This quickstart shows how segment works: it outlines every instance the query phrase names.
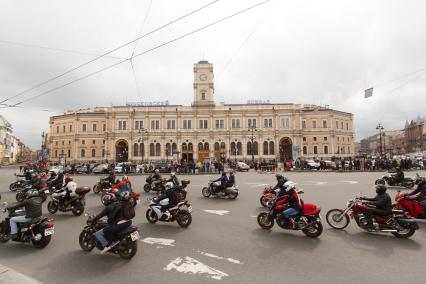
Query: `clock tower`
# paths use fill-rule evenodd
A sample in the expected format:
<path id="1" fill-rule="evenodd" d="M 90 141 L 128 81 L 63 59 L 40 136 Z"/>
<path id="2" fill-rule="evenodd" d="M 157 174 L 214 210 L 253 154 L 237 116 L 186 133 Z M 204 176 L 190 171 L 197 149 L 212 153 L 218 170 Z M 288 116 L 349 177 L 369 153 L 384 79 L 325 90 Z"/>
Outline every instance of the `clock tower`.
<path id="1" fill-rule="evenodd" d="M 205 60 L 197 62 L 199 63 L 194 64 L 194 97 L 193 106 L 214 106 L 214 101 L 213 97 L 214 93 L 214 88 L 213 79 L 214 77 L 212 64 Z"/>

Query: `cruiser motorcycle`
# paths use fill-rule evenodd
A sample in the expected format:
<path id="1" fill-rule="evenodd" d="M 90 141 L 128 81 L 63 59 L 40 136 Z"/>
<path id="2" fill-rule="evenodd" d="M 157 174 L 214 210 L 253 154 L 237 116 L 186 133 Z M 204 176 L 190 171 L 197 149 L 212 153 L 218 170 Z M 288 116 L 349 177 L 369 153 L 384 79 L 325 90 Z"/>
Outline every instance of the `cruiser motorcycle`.
<path id="1" fill-rule="evenodd" d="M 394 177 L 391 175 L 387 174 L 376 180 L 375 183 L 377 185 L 386 185 L 386 183 L 390 186 L 399 186 L 404 187 L 409 189 L 414 187 L 415 183 L 414 179 L 410 177 L 405 177 L 402 182 L 396 182 L 395 177 Z"/>
<path id="2" fill-rule="evenodd" d="M 350 219 L 354 219 L 359 227 L 368 232 L 368 222 L 366 218 L 366 210 L 369 204 L 365 202 L 358 196 L 348 201 L 345 209 L 332 209 L 327 212 L 326 217 L 326 221 L 332 228 L 341 230 L 345 228 L 349 225 Z M 396 238 L 408 238 L 412 236 L 419 227 L 415 220 L 410 218 L 403 210 L 399 210 L 393 209 L 391 215 L 387 216 L 373 216 L 373 232 L 385 232 L 393 234 Z"/>
<path id="3" fill-rule="evenodd" d="M 73 197 L 65 202 L 62 197 L 54 197 L 52 193 L 51 197 L 51 201 L 48 202 L 47 207 L 48 211 L 52 214 L 55 214 L 58 210 L 62 212 L 67 212 L 71 211 L 75 216 L 79 216 L 84 213 L 85 205 L 85 195 L 90 191 L 90 187 L 81 187 L 74 190 L 77 196 Z M 60 190 L 56 191 L 60 193 Z"/>
<path id="4" fill-rule="evenodd" d="M 234 185 L 230 187 L 226 187 L 223 191 L 217 192 L 217 188 L 221 185 L 220 181 L 215 182 L 211 181 L 209 181 L 208 186 L 202 188 L 202 195 L 207 198 L 211 196 L 211 195 L 219 197 L 228 197 L 231 199 L 236 199 L 239 193 L 238 186 Z"/>

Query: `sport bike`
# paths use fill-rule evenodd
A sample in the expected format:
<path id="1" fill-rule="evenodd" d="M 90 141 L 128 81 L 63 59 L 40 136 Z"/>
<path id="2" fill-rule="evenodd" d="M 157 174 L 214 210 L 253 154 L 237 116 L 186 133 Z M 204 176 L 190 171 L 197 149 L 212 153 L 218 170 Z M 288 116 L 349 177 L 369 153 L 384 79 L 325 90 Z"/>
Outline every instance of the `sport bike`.
<path id="1" fill-rule="evenodd" d="M 34 247 L 39 248 L 44 248 L 50 243 L 52 235 L 54 234 L 54 225 L 51 220 L 46 217 L 41 216 L 33 219 L 28 222 L 22 223 L 18 223 L 18 242 L 31 242 Z M 0 224 L 0 242 L 4 243 L 9 241 L 10 237 L 10 218 L 17 216 L 25 215 L 25 210 L 11 210 L 6 202 L 2 205 L 4 206 L 3 212 L 7 212 L 8 216 Z"/>
<path id="2" fill-rule="evenodd" d="M 377 185 L 386 185 L 386 183 L 390 186 L 399 186 L 407 188 L 409 188 L 409 189 L 414 187 L 415 183 L 414 179 L 410 177 L 405 177 L 402 182 L 396 182 L 396 178 L 389 174 L 385 174 L 387 175 L 382 176 L 382 178 L 376 180 L 375 183 Z"/>
<path id="3" fill-rule="evenodd" d="M 231 199 L 236 199 L 239 193 L 238 187 L 236 185 L 230 186 L 232 187 L 227 187 L 219 192 L 217 192 L 217 188 L 221 185 L 220 181 L 215 182 L 211 181 L 210 180 L 207 187 L 203 187 L 202 191 L 202 195 L 205 197 L 210 197 L 211 195 L 219 197 L 228 197 Z"/>
<path id="4" fill-rule="evenodd" d="M 314 238 L 319 237 L 323 231 L 323 227 L 321 221 L 320 214 L 321 208 L 314 204 L 302 204 L 302 208 L 303 208 L 299 214 L 290 218 L 288 222 L 284 220 L 282 214 L 283 210 L 289 208 L 288 204 L 278 205 L 277 202 L 277 198 L 272 198 L 267 201 L 267 208 L 270 210 L 267 212 L 262 212 L 258 214 L 257 221 L 261 228 L 267 230 L 271 229 L 274 225 L 274 220 L 282 229 L 291 230 L 301 230 L 306 236 Z"/>
<path id="5" fill-rule="evenodd" d="M 159 201 L 157 197 L 152 198 L 147 200 L 150 201 L 148 210 L 146 212 L 146 218 L 149 223 L 153 224 L 159 221 L 166 222 L 172 222 L 177 221 L 180 227 L 187 228 L 192 222 L 192 218 L 191 214 L 192 210 L 192 207 L 188 201 L 186 200 L 179 201 L 174 207 L 167 209 L 172 216 L 167 220 L 166 214 L 162 214 L 161 209 L 163 206 L 162 201 Z"/>
<path id="6" fill-rule="evenodd" d="M 90 191 L 90 187 L 80 187 L 75 190 L 77 196 L 71 197 L 71 199 L 65 201 L 63 197 L 54 197 L 54 194 L 51 195 L 51 201 L 48 202 L 47 207 L 48 211 L 52 214 L 55 214 L 58 210 L 62 212 L 67 212 L 71 211 L 75 216 L 80 216 L 84 212 L 85 206 L 85 195 Z M 58 193 L 62 190 L 59 190 L 54 193 Z"/>
<path id="7" fill-rule="evenodd" d="M 111 242 L 114 241 L 120 241 L 108 252 L 111 253 L 118 254 L 121 258 L 126 259 L 131 259 L 137 253 L 138 245 L 139 234 L 138 227 L 130 226 L 123 230 L 112 236 L 106 236 L 107 240 Z M 105 228 L 109 224 L 104 220 L 99 220 L 96 222 L 91 221 L 94 217 L 94 215 L 85 214 L 88 216 L 87 225 L 83 229 L 79 236 L 79 242 L 80 246 L 83 250 L 88 252 L 92 251 L 95 247 L 100 250 L 104 250 L 102 246 L 96 238 L 95 233 L 99 230 Z"/>
<path id="8" fill-rule="evenodd" d="M 271 199 L 276 197 L 276 192 L 272 190 L 272 187 L 266 187 L 263 189 L 262 196 L 260 198 L 260 203 L 263 207 L 267 207 L 267 201 L 269 201 Z"/>
<path id="9" fill-rule="evenodd" d="M 369 207 L 367 202 L 363 201 L 360 197 L 356 197 L 348 201 L 345 209 L 332 209 L 327 212 L 326 217 L 327 223 L 333 228 L 342 230 L 348 226 L 351 218 L 355 220 L 358 226 L 365 231 L 369 231 L 368 225 L 368 221 L 366 217 L 366 209 Z M 372 216 L 373 222 L 373 229 L 370 228 L 370 231 L 377 232 L 389 232 L 399 238 L 408 238 L 412 236 L 419 227 L 417 223 L 412 219 L 402 210 L 392 210 L 392 214 L 388 216 Z"/>
<path id="10" fill-rule="evenodd" d="M 426 219 L 426 212 L 425 208 L 418 202 L 426 199 L 426 198 L 424 198 L 418 199 L 420 198 L 412 199 L 406 199 L 404 195 L 400 193 L 400 191 L 396 194 L 395 198 L 396 204 L 393 205 L 393 208 L 397 210 L 402 210 L 408 215 L 413 218 L 418 219 L 415 221 L 419 221 L 424 222 Z"/>

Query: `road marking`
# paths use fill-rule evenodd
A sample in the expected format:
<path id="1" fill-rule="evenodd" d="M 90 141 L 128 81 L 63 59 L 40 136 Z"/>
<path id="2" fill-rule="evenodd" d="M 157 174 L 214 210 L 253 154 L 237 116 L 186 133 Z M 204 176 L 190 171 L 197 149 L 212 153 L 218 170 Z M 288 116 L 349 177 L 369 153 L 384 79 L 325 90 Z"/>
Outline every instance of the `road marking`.
<path id="1" fill-rule="evenodd" d="M 198 251 L 200 254 L 205 256 L 221 260 L 226 260 L 232 263 L 239 264 L 243 264 L 242 262 L 236 259 L 230 258 L 226 258 L 222 257 L 209 253 Z"/>
<path id="2" fill-rule="evenodd" d="M 202 210 L 207 213 L 214 214 L 222 216 L 230 214 L 229 213 L 229 211 L 225 210 Z"/>
<path id="3" fill-rule="evenodd" d="M 358 184 L 358 181 L 340 181 L 342 182 L 352 184 Z"/>
<path id="4" fill-rule="evenodd" d="M 321 181 L 307 181 L 305 182 L 312 183 L 318 185 L 323 185 L 328 183 L 329 182 Z"/>
<path id="5" fill-rule="evenodd" d="M 156 249 L 157 248 L 163 248 L 163 246 L 174 246 L 175 240 L 171 239 L 157 238 L 148 237 L 141 240 L 141 241 L 151 245 L 157 245 Z"/>
<path id="6" fill-rule="evenodd" d="M 217 269 L 208 266 L 193 258 L 186 256 L 185 258 L 179 257 L 171 261 L 163 270 L 170 271 L 174 269 L 175 270 L 182 273 L 187 273 L 197 275 L 202 275 L 208 278 L 218 280 L 222 280 L 223 277 L 229 277 L 229 275 Z"/>

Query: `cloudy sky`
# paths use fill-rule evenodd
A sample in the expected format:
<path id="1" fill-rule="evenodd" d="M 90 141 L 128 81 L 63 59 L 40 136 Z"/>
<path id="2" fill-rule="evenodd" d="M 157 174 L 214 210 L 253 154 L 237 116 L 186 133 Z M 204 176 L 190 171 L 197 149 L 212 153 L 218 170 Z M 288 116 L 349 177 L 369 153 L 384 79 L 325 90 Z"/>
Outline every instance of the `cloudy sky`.
<path id="1" fill-rule="evenodd" d="M 373 133 L 379 121 L 389 130 L 403 128 L 405 120 L 425 114 L 426 94 L 426 69 L 408 76 L 404 76 L 426 67 L 426 16 L 426 1 L 343 1 L 294 1 L 272 0 L 263 5 L 231 19 L 133 59 L 134 72 L 129 61 L 91 77 L 22 104 L 22 108 L 0 109 L 0 113 L 11 122 L 18 137 L 32 148 L 40 148 L 42 131 L 48 130 L 49 115 L 61 114 L 65 110 L 99 106 L 124 105 L 126 101 L 157 101 L 168 100 L 174 104 L 189 105 L 193 98 L 193 64 L 203 58 L 214 64 L 215 80 L 215 101 L 231 103 L 244 103 L 250 99 L 261 99 L 284 103 L 312 103 L 354 113 L 355 119 L 356 141 Z M 6 99 L 85 62 L 208 3 L 214 0 L 180 1 L 165 0 L 79 1 L 31 1 L 1 0 L 0 19 L 0 100 Z M 120 61 L 159 45 L 261 1 L 249 0 L 220 0 L 201 11 L 89 65 L 7 102 L 11 104 L 19 102 Z M 363 99 L 364 89 L 375 85 L 374 97 Z"/>

